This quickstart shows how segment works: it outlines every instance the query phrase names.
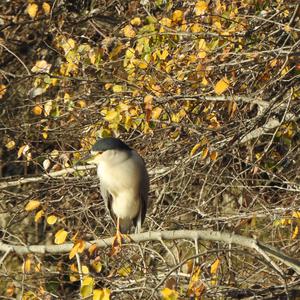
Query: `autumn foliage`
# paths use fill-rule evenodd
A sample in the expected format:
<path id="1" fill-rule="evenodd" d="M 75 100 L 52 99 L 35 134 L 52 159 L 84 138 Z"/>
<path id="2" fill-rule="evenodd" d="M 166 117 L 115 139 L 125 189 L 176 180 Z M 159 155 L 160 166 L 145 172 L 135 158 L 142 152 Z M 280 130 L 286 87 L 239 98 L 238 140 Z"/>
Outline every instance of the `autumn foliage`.
<path id="1" fill-rule="evenodd" d="M 150 205 L 143 231 L 214 229 L 256 238 L 284 251 L 289 256 L 299 258 L 300 197 L 299 162 L 299 111 L 300 107 L 299 62 L 300 11 L 298 1 L 224 0 L 200 1 L 125 1 L 95 0 L 57 1 L 19 0 L 0 3 L 0 143 L 0 235 L 2 243 L 13 245 L 61 245 L 73 243 L 70 253 L 56 253 L 16 255 L 12 252 L 0 252 L 0 294 L 10 299 L 78 299 L 88 297 L 95 299 L 203 299 L 281 296 L 295 297 L 300 275 L 278 262 L 286 278 L 281 277 L 269 261 L 240 247 L 216 242 L 188 241 L 129 243 L 116 255 L 111 256 L 110 249 L 101 249 L 87 242 L 114 235 L 114 225 L 106 212 L 98 188 L 98 180 L 94 170 L 81 170 L 55 177 L 47 175 L 75 166 L 99 137 L 114 136 L 122 138 L 144 157 L 151 175 Z M 27 183 L 3 185 L 25 179 Z"/>

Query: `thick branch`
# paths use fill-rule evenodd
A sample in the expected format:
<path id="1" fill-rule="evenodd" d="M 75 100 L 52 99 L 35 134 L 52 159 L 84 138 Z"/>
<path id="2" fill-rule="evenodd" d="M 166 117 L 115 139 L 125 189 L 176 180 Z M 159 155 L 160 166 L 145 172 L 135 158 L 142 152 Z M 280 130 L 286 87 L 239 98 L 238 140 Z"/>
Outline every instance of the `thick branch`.
<path id="1" fill-rule="evenodd" d="M 287 266 L 293 268 L 300 276 L 300 261 L 286 255 L 281 251 L 258 241 L 254 239 L 230 233 L 207 230 L 181 230 L 177 231 L 147 232 L 137 234 L 133 234 L 129 236 L 136 242 L 170 240 L 183 239 L 196 240 L 217 241 L 230 244 L 234 244 L 257 251 L 260 254 L 264 253 L 264 256 L 271 256 L 277 259 Z M 72 243 L 68 243 L 60 245 L 35 245 L 27 246 L 9 245 L 0 241 L 0 251 L 7 253 L 8 252 L 14 252 L 21 255 L 31 253 L 39 253 L 41 254 L 46 253 L 59 254 L 68 252 L 72 249 L 73 245 Z M 102 239 L 86 242 L 86 248 L 95 243 L 99 247 L 107 247 L 113 244 L 113 238 L 105 238 L 107 239 Z"/>

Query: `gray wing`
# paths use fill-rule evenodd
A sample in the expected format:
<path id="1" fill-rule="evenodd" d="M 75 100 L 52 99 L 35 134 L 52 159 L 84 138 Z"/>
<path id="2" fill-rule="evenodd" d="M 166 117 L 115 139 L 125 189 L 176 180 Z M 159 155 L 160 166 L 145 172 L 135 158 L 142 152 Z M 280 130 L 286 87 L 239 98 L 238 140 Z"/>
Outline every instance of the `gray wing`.
<path id="1" fill-rule="evenodd" d="M 136 232 L 140 232 L 141 231 L 141 227 L 145 219 L 146 214 L 148 205 L 148 201 L 149 185 L 150 185 L 149 181 L 149 177 L 145 164 L 143 160 L 144 165 L 143 166 L 142 179 L 140 185 L 140 198 L 141 204 L 139 213 L 136 218 L 133 219 L 134 226 L 136 227 Z"/>
<path id="2" fill-rule="evenodd" d="M 111 205 L 112 198 L 109 192 L 101 181 L 100 179 L 100 192 L 102 197 L 104 201 L 105 206 L 110 215 L 110 216 L 114 221 L 111 207 Z"/>

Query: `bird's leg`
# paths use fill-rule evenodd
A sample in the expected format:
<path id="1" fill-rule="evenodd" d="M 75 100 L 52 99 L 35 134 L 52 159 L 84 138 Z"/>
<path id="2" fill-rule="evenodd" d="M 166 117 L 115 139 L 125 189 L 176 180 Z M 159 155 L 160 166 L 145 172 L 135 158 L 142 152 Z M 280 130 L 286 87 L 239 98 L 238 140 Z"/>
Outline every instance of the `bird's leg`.
<path id="1" fill-rule="evenodd" d="M 122 235 L 120 231 L 120 228 L 119 217 L 117 217 L 117 224 L 116 233 L 114 237 L 112 248 L 111 255 L 115 255 L 121 251 L 122 239 Z"/>
<path id="2" fill-rule="evenodd" d="M 117 217 L 117 223 L 116 234 L 115 236 L 117 240 L 118 240 L 120 245 L 122 244 L 122 235 L 120 231 L 120 224 L 119 217 Z"/>

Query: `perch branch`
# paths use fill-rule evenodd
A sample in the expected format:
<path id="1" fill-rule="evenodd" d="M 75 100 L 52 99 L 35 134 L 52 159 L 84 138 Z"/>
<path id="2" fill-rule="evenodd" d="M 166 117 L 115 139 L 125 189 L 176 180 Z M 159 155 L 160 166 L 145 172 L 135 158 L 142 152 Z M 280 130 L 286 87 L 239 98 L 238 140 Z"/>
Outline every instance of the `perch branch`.
<path id="1" fill-rule="evenodd" d="M 300 275 L 300 261 L 286 255 L 281 251 L 254 239 L 231 233 L 222 232 L 207 230 L 179 230 L 177 231 L 169 231 L 155 232 L 153 231 L 130 235 L 131 239 L 136 242 L 155 241 L 183 239 L 213 241 L 223 242 L 229 244 L 234 244 L 257 251 L 260 255 L 263 252 L 270 256 L 277 259 L 287 266 L 293 268 L 296 273 Z M 48 253 L 56 254 L 67 253 L 72 249 L 73 245 L 72 243 L 68 243 L 60 245 L 34 245 L 28 246 L 12 245 L 6 244 L 0 241 L 0 251 L 8 253 L 8 251 L 16 253 L 21 255 L 31 253 L 41 254 Z M 86 248 L 90 247 L 92 244 L 96 244 L 100 248 L 111 246 L 113 242 L 113 238 L 107 238 L 105 239 L 100 239 L 86 242 Z"/>

